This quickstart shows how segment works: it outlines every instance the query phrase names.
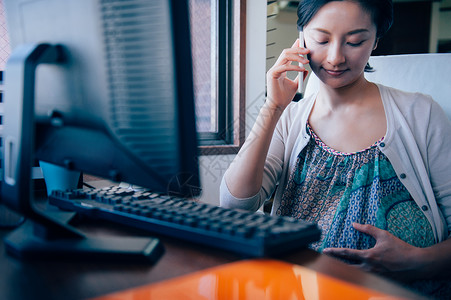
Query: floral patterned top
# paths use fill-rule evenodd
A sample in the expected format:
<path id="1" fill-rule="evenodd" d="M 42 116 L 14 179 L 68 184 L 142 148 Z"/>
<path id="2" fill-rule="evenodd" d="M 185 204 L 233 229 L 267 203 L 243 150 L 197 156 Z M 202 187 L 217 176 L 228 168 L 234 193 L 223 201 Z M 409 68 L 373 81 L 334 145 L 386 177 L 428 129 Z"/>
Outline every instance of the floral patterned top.
<path id="1" fill-rule="evenodd" d="M 364 150 L 352 153 L 345 153 L 332 149 L 322 142 L 307 123 L 307 131 L 311 137 L 308 144 L 298 155 L 294 170 L 290 176 L 286 189 L 283 194 L 280 207 L 276 211 L 276 215 L 285 215 L 317 223 L 322 232 L 320 240 L 310 245 L 312 249 L 319 251 L 328 247 L 339 247 L 357 249 L 369 249 L 375 245 L 375 239 L 354 229 L 352 223 L 370 224 L 387 231 L 409 244 L 419 247 L 427 247 L 435 244 L 432 228 L 428 220 L 399 179 L 387 157 L 380 150 L 378 145 L 383 142 L 383 138 Z M 417 280 L 404 285 L 409 288 L 425 295 L 433 295 L 437 299 L 448 299 L 451 292 L 451 282 L 447 280 Z"/>
<path id="2" fill-rule="evenodd" d="M 324 144 L 307 123 L 307 129 L 311 137 L 308 145 L 299 153 L 294 171 L 291 175 L 276 214 L 289 216 L 317 223 L 322 231 L 321 239 L 310 246 L 314 249 L 320 251 L 328 247 L 342 247 L 356 249 L 367 249 L 374 246 L 375 242 L 374 237 L 358 232 L 353 228 L 352 223 L 369 224 L 388 231 L 397 237 L 414 246 L 423 247 L 431 246 L 435 243 L 432 229 L 428 220 L 397 176 L 390 162 L 377 146 L 382 142 L 383 138 L 368 148 L 354 153 L 345 153 L 337 151 Z"/>

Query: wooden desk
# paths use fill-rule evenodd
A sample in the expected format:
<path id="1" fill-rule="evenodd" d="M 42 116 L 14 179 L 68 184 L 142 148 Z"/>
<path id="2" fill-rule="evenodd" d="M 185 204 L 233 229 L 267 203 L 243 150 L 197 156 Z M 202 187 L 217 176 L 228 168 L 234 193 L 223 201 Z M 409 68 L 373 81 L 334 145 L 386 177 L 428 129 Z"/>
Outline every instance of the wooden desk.
<path id="1" fill-rule="evenodd" d="M 161 238 L 164 243 L 166 252 L 155 265 L 144 265 L 117 263 L 101 263 L 70 261 L 58 261 L 30 262 L 18 260 L 6 254 L 3 242 L 3 238 L 10 230 L 0 230 L 0 299 L 65 299 L 65 300 L 90 298 L 134 287 L 141 286 L 227 263 L 240 260 L 239 256 L 167 238 Z M 279 258 L 282 260 L 304 266 L 316 271 L 331 275 L 344 280 L 387 293 L 411 299 L 420 299 L 422 298 L 401 287 L 374 275 L 364 273 L 336 260 L 307 249 Z M 106 222 L 84 220 L 76 224 L 79 229 L 94 235 L 127 235 L 146 236 L 145 232 L 133 229 L 125 228 Z"/>

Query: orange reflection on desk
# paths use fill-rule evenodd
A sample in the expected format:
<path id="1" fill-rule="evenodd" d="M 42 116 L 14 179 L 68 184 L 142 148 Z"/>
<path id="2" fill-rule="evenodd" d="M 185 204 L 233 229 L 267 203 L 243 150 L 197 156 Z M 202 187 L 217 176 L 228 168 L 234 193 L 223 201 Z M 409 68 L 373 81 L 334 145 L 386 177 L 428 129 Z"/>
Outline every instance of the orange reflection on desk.
<path id="1" fill-rule="evenodd" d="M 108 295 L 95 299 L 100 300 L 112 300 L 177 299 L 199 299 L 220 300 L 241 299 L 245 300 L 264 299 L 282 299 L 286 300 L 303 299 L 309 300 L 324 299 L 399 299 L 392 296 L 347 283 L 297 265 L 274 260 L 262 260 L 258 259 L 236 262 L 205 270 L 169 280 Z"/>

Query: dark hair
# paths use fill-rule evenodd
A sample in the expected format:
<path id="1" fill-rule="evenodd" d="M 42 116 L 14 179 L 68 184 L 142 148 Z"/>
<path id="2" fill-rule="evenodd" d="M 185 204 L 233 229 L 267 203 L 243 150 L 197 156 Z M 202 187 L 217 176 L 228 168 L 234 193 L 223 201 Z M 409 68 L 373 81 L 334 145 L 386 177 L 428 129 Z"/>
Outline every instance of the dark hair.
<path id="1" fill-rule="evenodd" d="M 301 0 L 299 4 L 297 12 L 298 18 L 297 24 L 298 30 L 302 30 L 305 25 L 308 24 L 321 7 L 330 2 L 337 1 L 350 1 L 358 3 L 366 11 L 371 14 L 374 23 L 377 29 L 376 38 L 380 38 L 385 35 L 390 28 L 393 22 L 393 4 L 392 0 Z"/>
<path id="2" fill-rule="evenodd" d="M 373 23 L 376 25 L 376 38 L 379 39 L 387 33 L 393 22 L 393 4 L 392 0 L 301 0 L 298 6 L 297 13 L 298 16 L 297 27 L 300 32 L 324 5 L 330 2 L 337 1 L 351 1 L 357 3 L 372 16 Z M 368 63 L 365 68 L 366 73 L 374 70 Z"/>

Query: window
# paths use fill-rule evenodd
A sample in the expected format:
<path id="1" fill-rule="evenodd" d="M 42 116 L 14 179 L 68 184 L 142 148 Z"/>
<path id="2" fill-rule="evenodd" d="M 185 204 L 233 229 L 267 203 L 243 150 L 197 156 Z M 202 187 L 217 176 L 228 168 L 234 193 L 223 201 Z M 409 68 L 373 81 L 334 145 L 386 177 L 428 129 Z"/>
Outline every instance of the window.
<path id="1" fill-rule="evenodd" d="M 8 33 L 6 24 L 5 11 L 3 5 L 3 1 L 0 1 L 0 71 L 3 71 L 5 68 L 6 62 L 9 57 L 11 51 L 10 46 Z"/>
<path id="2" fill-rule="evenodd" d="M 11 51 L 6 23 L 6 19 L 5 12 L 3 5 L 3 1 L 0 1 L 0 153 L 4 152 L 3 151 L 3 144 L 2 137 L 3 131 L 2 127 L 3 123 L 3 113 L 4 109 L 3 104 L 3 72 L 5 68 L 7 60 L 9 57 Z M 0 171 L 3 165 L 2 156 L 0 159 Z"/>
<path id="3" fill-rule="evenodd" d="M 244 141 L 244 133 L 245 53 L 245 14 L 246 0 L 189 0 L 192 38 L 192 44 L 197 126 L 199 134 L 202 155 L 215 154 L 229 154 L 236 153 Z M 5 34 L 0 35 L 0 67 L 1 71 L 9 53 L 9 42 L 3 39 L 7 36 L 4 26 L 4 17 L 0 21 L 0 27 Z"/>
<path id="4" fill-rule="evenodd" d="M 196 104 L 197 129 L 199 134 L 202 155 L 213 154 L 227 154 L 236 153 L 244 141 L 244 90 L 245 24 L 245 0 L 190 0 L 190 8 L 195 98 Z"/>

